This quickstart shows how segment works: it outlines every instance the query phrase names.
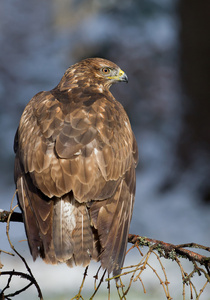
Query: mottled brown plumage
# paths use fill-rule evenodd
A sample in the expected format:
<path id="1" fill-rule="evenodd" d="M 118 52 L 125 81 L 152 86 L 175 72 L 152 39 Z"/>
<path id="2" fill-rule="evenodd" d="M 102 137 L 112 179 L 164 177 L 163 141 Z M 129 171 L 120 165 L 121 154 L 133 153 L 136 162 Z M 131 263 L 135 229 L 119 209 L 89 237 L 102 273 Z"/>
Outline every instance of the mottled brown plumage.
<path id="1" fill-rule="evenodd" d="M 52 90 L 48 92 L 41 92 L 34 96 L 25 108 L 16 134 L 14 146 L 16 154 L 15 165 L 15 180 L 18 191 L 18 201 L 23 213 L 26 232 L 31 253 L 35 261 L 39 254 L 46 263 L 56 264 L 64 261 L 68 266 L 79 265 L 87 266 L 91 259 L 100 260 L 102 267 L 115 275 L 119 274 L 124 261 L 129 227 L 132 214 L 135 191 L 135 167 L 137 163 L 138 153 L 136 142 L 127 115 L 120 103 L 115 100 L 109 89 L 114 82 L 127 81 L 127 76 L 118 66 L 111 62 L 100 58 L 93 58 L 84 60 L 70 67 L 65 73 L 59 84 Z"/>

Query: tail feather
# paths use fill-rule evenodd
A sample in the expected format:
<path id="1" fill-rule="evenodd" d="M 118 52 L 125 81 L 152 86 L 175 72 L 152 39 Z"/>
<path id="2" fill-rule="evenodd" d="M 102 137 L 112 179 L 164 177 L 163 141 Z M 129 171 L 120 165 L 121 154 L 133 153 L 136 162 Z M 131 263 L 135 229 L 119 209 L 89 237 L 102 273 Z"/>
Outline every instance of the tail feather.
<path id="1" fill-rule="evenodd" d="M 87 266 L 90 262 L 91 258 L 93 257 L 93 253 L 94 245 L 93 234 L 90 225 L 90 220 L 86 205 L 84 204 L 79 204 L 77 207 L 77 224 L 72 236 L 74 243 L 74 260 L 76 265 L 80 265 Z"/>
<path id="2" fill-rule="evenodd" d="M 72 233 L 76 226 L 76 218 L 75 213 L 76 209 L 74 203 L 74 201 L 68 201 L 68 199 L 56 199 L 54 204 L 53 219 L 53 236 L 52 234 L 53 243 L 55 251 L 56 259 L 60 262 L 64 262 L 70 259 L 71 258 L 74 251 L 74 243 L 72 239 Z"/>

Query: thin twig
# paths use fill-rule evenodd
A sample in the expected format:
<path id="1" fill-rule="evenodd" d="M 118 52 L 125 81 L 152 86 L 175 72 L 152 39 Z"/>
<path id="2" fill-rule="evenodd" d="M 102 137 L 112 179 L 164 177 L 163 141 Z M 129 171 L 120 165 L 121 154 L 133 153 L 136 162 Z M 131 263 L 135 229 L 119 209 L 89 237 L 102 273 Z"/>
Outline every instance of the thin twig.
<path id="1" fill-rule="evenodd" d="M 106 271 L 107 272 L 106 269 L 103 273 L 103 274 L 97 287 L 94 292 L 90 298 L 90 300 L 92 300 L 97 292 L 99 288 L 100 287 L 102 282 L 103 282 Z"/>
<path id="2" fill-rule="evenodd" d="M 7 223 L 7 227 L 6 232 L 9 243 L 12 250 L 20 257 L 24 264 L 31 277 L 32 279 L 33 277 L 33 283 L 35 286 L 38 292 L 38 298 L 39 296 L 40 300 L 43 300 L 43 298 L 41 290 L 36 280 L 31 271 L 31 270 L 28 265 L 25 259 L 15 248 L 12 243 L 10 239 L 9 232 L 10 224 L 10 220 L 11 216 L 16 208 L 17 208 L 17 204 L 13 209 L 12 207 L 12 203 L 14 198 L 13 197 L 11 204 L 10 213 L 8 217 Z"/>
<path id="3" fill-rule="evenodd" d="M 1 250 L 0 248 L 0 253 L 9 254 L 7 255 L 16 256 L 14 254 L 7 251 Z"/>
<path id="4" fill-rule="evenodd" d="M 85 280 L 87 275 L 87 272 L 89 265 L 85 268 L 85 271 L 83 275 L 83 279 L 81 284 L 80 287 L 78 294 L 71 299 L 71 300 L 76 299 L 77 300 L 78 299 L 79 300 L 80 298 L 83 299 L 82 295 L 81 294 L 82 289 L 84 285 Z"/>

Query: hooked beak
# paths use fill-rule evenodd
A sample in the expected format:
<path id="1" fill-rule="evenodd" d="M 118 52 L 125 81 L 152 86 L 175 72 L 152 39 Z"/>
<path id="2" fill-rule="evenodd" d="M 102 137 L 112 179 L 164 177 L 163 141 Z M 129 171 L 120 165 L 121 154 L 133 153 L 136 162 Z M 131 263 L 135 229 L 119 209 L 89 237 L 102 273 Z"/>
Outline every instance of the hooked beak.
<path id="1" fill-rule="evenodd" d="M 120 69 L 119 72 L 118 78 L 120 78 L 118 80 L 122 82 L 124 82 L 128 83 L 128 78 L 125 72 L 124 71 Z"/>

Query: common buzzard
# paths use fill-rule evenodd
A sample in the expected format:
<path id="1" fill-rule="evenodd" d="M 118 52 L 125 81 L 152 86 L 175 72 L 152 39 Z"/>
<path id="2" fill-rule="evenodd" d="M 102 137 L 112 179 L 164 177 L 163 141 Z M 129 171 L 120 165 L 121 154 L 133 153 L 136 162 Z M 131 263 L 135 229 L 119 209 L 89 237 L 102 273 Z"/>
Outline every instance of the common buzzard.
<path id="1" fill-rule="evenodd" d="M 113 96 L 109 90 L 112 84 L 118 82 L 127 82 L 127 76 L 117 65 L 107 60 L 99 58 L 89 58 L 75 64 L 68 68 L 58 85 L 50 91 L 43 91 L 34 96 L 27 105 L 21 117 L 14 141 L 14 149 L 16 153 L 15 164 L 15 179 L 19 205 L 22 211 L 29 247 L 34 260 L 40 255 L 46 263 L 55 264 L 63 262 L 70 266 L 77 265 L 88 265 L 91 259 L 100 260 L 102 267 L 115 276 L 120 274 L 125 256 L 128 234 L 133 208 L 135 192 L 135 169 L 138 158 L 137 144 L 127 115 L 122 106 Z"/>

